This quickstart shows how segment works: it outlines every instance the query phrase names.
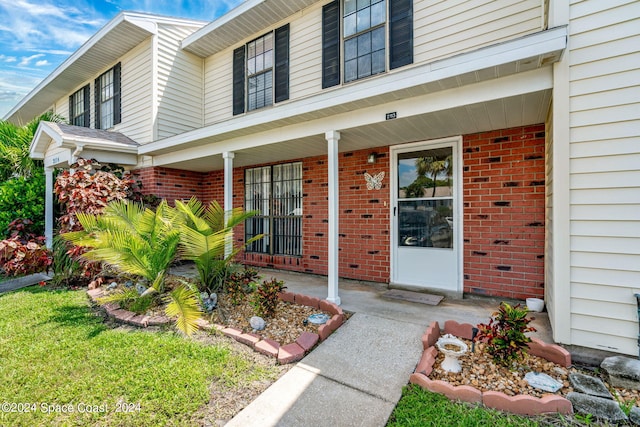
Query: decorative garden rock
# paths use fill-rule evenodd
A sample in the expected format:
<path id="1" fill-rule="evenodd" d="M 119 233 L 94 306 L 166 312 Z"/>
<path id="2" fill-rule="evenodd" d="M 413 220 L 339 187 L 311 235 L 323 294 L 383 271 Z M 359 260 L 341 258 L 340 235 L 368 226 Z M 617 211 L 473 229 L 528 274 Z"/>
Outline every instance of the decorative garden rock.
<path id="1" fill-rule="evenodd" d="M 569 380 L 576 392 L 583 393 L 590 395 L 613 400 L 613 397 L 603 382 L 598 378 L 597 378 L 579 373 L 573 373 L 569 375 Z"/>
<path id="2" fill-rule="evenodd" d="M 129 280 L 125 282 L 124 285 L 127 288 L 132 288 L 134 285 L 132 281 Z"/>
<path id="3" fill-rule="evenodd" d="M 217 294 L 212 292 L 209 296 L 209 294 L 205 292 L 204 292 L 200 294 L 201 297 L 204 310 L 209 313 L 213 311 L 216 308 L 217 304 Z"/>
<path id="4" fill-rule="evenodd" d="M 528 383 L 530 385 L 535 388 L 554 393 L 562 388 L 563 384 L 555 379 L 548 375 L 543 373 L 533 372 L 529 372 L 525 374 L 524 378 Z"/>
<path id="5" fill-rule="evenodd" d="M 596 418 L 612 422 L 627 421 L 627 417 L 621 409 L 618 403 L 612 400 L 575 392 L 571 392 L 567 394 L 567 399 L 572 403 L 574 411 L 583 414 L 590 414 Z"/>
<path id="6" fill-rule="evenodd" d="M 253 329 L 258 331 L 260 330 L 264 330 L 266 325 L 265 321 L 263 318 L 256 316 L 252 316 L 249 321 L 250 325 Z"/>
<path id="7" fill-rule="evenodd" d="M 612 356 L 604 359 L 600 366 L 609 376 L 609 383 L 614 387 L 618 387 L 622 388 L 640 390 L 640 360 L 622 356 Z"/>
<path id="8" fill-rule="evenodd" d="M 135 286 L 136 291 L 141 295 L 147 290 L 147 287 L 140 283 L 137 283 Z"/>
<path id="9" fill-rule="evenodd" d="M 631 409 L 629 416 L 629 420 L 634 424 L 640 426 L 640 407 L 634 405 Z"/>
<path id="10" fill-rule="evenodd" d="M 118 286 L 117 282 L 113 281 L 115 282 L 111 282 L 107 287 L 107 290 L 113 290 Z"/>

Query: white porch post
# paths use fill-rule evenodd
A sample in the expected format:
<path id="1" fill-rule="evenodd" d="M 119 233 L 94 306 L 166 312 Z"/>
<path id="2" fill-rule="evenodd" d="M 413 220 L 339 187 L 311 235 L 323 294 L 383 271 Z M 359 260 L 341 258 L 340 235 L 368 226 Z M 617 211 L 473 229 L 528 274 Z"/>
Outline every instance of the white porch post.
<path id="1" fill-rule="evenodd" d="M 233 160 L 236 155 L 232 152 L 223 152 L 224 166 L 224 196 L 223 207 L 225 211 L 225 223 L 227 222 L 230 212 L 233 208 Z M 228 240 L 225 244 L 225 257 L 229 256 L 233 249 L 233 240 Z"/>
<path id="2" fill-rule="evenodd" d="M 53 241 L 53 221 L 54 223 L 53 200 L 54 195 L 53 188 L 53 168 L 45 167 L 45 236 L 46 246 L 51 249 Z"/>
<path id="3" fill-rule="evenodd" d="M 328 295 L 327 300 L 336 304 L 340 305 L 341 302 L 338 293 L 338 274 L 339 270 L 338 266 L 339 258 L 339 229 L 338 225 L 339 217 L 339 189 L 338 185 L 339 181 L 338 170 L 338 142 L 341 134 L 337 131 L 328 131 L 325 135 L 328 145 Z"/>

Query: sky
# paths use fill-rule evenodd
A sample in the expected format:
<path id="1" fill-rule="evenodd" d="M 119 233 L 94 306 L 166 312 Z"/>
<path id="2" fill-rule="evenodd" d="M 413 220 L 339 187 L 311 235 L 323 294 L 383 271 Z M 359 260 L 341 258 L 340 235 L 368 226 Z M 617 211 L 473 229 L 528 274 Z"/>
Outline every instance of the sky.
<path id="1" fill-rule="evenodd" d="M 0 0 L 0 118 L 4 118 L 13 107 L 87 40 L 121 11 L 136 11 L 176 17 L 212 21 L 243 1 L 239 0 L 94 0 Z"/>

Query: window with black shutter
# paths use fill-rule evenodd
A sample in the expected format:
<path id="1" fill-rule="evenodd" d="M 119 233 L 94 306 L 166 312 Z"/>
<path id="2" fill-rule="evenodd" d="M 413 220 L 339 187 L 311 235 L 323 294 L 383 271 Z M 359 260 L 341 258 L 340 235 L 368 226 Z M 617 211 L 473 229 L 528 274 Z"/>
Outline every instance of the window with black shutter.
<path id="1" fill-rule="evenodd" d="M 86 84 L 86 86 L 77 91 L 69 97 L 69 122 L 75 126 L 90 127 L 90 86 Z"/>
<path id="2" fill-rule="evenodd" d="M 413 63 L 413 0 L 342 0 L 342 10 L 340 1 L 335 0 L 323 7 L 322 16 L 322 87 L 325 88 L 341 84 L 341 66 L 343 82 L 349 82 L 374 75 L 409 64 Z M 341 61 L 341 42 L 343 57 Z"/>
<path id="3" fill-rule="evenodd" d="M 340 84 L 340 4 L 339 0 L 336 0 L 324 6 L 322 12 L 322 89 Z"/>
<path id="4" fill-rule="evenodd" d="M 121 64 L 119 63 L 112 68 L 98 77 L 95 82 L 95 98 L 96 120 L 95 127 L 98 129 L 108 129 L 121 122 Z"/>
<path id="5" fill-rule="evenodd" d="M 289 99 L 289 25 L 287 24 L 252 41 L 234 50 L 233 57 L 233 114 L 235 115 L 269 106 L 275 102 L 279 102 Z"/>

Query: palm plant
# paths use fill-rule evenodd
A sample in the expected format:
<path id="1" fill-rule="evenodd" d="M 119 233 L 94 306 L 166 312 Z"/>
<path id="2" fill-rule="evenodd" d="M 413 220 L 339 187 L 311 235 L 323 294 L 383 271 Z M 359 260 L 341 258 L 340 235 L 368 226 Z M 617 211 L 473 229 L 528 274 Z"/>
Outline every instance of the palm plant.
<path id="1" fill-rule="evenodd" d="M 149 286 L 139 297 L 144 297 L 153 293 L 164 294 L 166 273 L 171 263 L 176 257 L 180 240 L 180 226 L 183 222 L 183 216 L 164 201 L 154 210 L 146 209 L 140 204 L 126 200 L 110 202 L 101 215 L 78 213 L 77 218 L 84 230 L 62 234 L 63 238 L 78 246 L 89 248 L 82 256 L 87 260 L 103 262 L 123 273 L 143 277 Z M 186 283 L 164 296 L 167 303 L 166 313 L 170 316 L 177 316 L 177 327 L 188 335 L 197 328 L 197 320 L 203 315 L 198 305 L 197 292 Z M 100 301 L 105 303 L 131 298 L 130 293 L 116 292 Z"/>
<path id="2" fill-rule="evenodd" d="M 65 120 L 62 117 L 51 112 L 47 112 L 30 121 L 25 126 L 20 126 L 8 121 L 0 121 L 0 182 L 13 177 L 21 177 L 28 178 L 37 173 L 42 165 L 42 162 L 35 160 L 30 157 L 30 145 L 40 121 L 61 122 Z"/>
<path id="3" fill-rule="evenodd" d="M 245 242 L 244 246 L 233 246 L 233 228 L 255 215 L 256 211 L 244 212 L 240 207 L 225 212 L 217 202 L 213 201 L 206 207 L 194 197 L 186 203 L 176 200 L 176 209 L 184 214 L 186 220 L 181 226 L 181 258 L 195 262 L 203 288 L 209 292 L 217 292 L 222 288 L 228 267 L 237 253 L 247 245 L 263 237 L 259 235 Z M 231 246 L 232 250 L 225 256 L 225 248 Z"/>

